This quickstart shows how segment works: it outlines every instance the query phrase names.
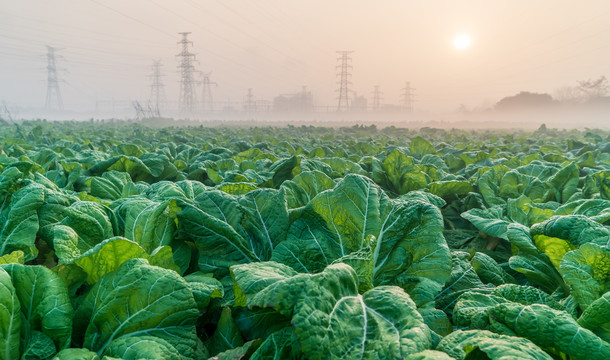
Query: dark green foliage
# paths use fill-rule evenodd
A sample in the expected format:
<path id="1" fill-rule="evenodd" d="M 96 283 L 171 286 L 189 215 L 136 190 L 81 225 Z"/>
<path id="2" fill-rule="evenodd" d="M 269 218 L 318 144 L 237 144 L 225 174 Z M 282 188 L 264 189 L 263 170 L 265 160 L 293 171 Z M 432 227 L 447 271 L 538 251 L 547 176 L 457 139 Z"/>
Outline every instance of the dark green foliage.
<path id="1" fill-rule="evenodd" d="M 153 129 L 136 123 L 89 123 L 28 121 L 0 128 L 0 359 L 309 359 L 601 359 L 610 357 L 610 169 L 609 134 L 602 131 L 560 131 L 541 126 L 535 133 L 470 132 L 424 128 L 419 131 L 358 126 L 336 129 L 305 127 L 233 129 L 193 127 Z"/>

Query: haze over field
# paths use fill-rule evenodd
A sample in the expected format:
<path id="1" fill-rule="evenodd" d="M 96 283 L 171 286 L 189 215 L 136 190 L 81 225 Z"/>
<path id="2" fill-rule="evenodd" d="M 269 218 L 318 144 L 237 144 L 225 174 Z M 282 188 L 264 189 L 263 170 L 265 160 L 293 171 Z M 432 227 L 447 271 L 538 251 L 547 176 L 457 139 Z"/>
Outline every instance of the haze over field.
<path id="1" fill-rule="evenodd" d="M 23 0 L 4 2 L 0 10 L 0 102 L 5 112 L 33 117 L 43 113 L 47 91 L 47 45 L 55 48 L 58 84 L 65 109 L 89 117 L 122 114 L 136 115 L 135 103 L 150 104 L 153 60 L 160 60 L 166 109 L 179 108 L 180 76 L 178 72 L 181 32 L 188 32 L 189 50 L 195 54 L 193 85 L 196 107 L 201 104 L 204 78 L 199 73 L 208 73 L 215 111 L 270 110 L 280 94 L 301 94 L 309 99 L 316 112 L 334 112 L 338 106 L 340 70 L 337 51 L 350 50 L 349 104 L 356 104 L 358 95 L 363 101 L 362 110 L 404 111 L 406 82 L 413 88 L 411 100 L 414 113 L 432 114 L 475 111 L 493 108 L 501 99 L 523 91 L 550 94 L 554 100 L 574 100 L 579 82 L 610 76 L 609 1 L 593 0 L 582 3 L 571 1 L 396 1 L 272 1 L 120 0 L 58 1 Z"/>

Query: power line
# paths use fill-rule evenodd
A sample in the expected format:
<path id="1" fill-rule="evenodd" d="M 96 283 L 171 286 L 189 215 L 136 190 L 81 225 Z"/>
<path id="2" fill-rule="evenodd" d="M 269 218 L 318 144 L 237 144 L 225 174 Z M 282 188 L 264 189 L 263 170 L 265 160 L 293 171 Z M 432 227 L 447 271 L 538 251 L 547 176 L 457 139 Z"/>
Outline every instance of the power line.
<path id="1" fill-rule="evenodd" d="M 301 62 L 301 61 L 283 52 L 279 49 L 269 44 L 248 32 L 244 31 L 241 27 L 237 26 L 213 13 L 208 13 L 208 15 L 212 16 L 226 25 L 232 28 L 236 31 L 256 41 L 278 53 L 285 56 L 295 62 Z M 204 30 L 208 33 L 217 37 L 241 50 L 249 50 L 243 46 L 238 44 L 224 36 L 201 26 L 199 23 L 192 23 Z M 292 70 L 283 63 L 275 61 L 265 58 L 265 60 L 276 67 L 283 67 L 288 70 Z M 199 2 L 188 3 L 188 4 L 195 8 L 202 9 L 198 6 Z M 190 22 L 190 20 L 175 12 L 173 13 Z M 151 0 L 150 1 L 158 6 L 160 5 Z M 277 78 L 283 80 L 285 79 Z"/>
<path id="2" fill-rule="evenodd" d="M 6 52 L 0 51 L 0 54 L 5 56 L 9 56 L 24 59 L 31 59 L 31 56 L 29 55 L 18 54 Z"/>
<path id="3" fill-rule="evenodd" d="M 34 52 L 39 52 L 27 46 L 22 46 L 25 41 L 31 46 L 37 44 L 45 46 L 45 42 L 33 40 L 29 38 L 16 36 L 9 36 L 3 33 L 0 37 L 20 42 L 18 44 L 4 45 L 2 47 L 11 47 L 15 50 L 19 51 Z M 66 48 L 65 52 L 67 53 L 79 55 L 90 60 L 89 53 L 96 52 L 102 55 L 108 55 L 109 51 L 107 50 L 102 50 L 98 48 L 90 48 L 79 46 L 73 46 L 69 44 L 61 44 Z M 141 63 L 137 64 L 114 61 L 120 55 L 114 52 L 111 60 L 102 62 L 106 64 L 113 62 L 119 65 L 125 65 L 137 67 L 141 67 Z M 100 59 L 97 55 L 93 58 Z M 78 52 L 78 50 L 84 51 L 82 53 Z M 132 57 L 129 54 L 128 57 Z"/>
<path id="4" fill-rule="evenodd" d="M 316 38 L 314 42 L 310 37 L 302 36 L 304 31 L 293 21 L 285 21 L 290 17 L 277 6 L 273 6 L 268 8 L 261 9 L 263 2 L 248 2 L 247 5 L 256 5 L 251 7 L 260 14 L 269 18 L 273 24 L 279 25 L 281 29 L 286 29 L 291 28 L 292 31 L 282 31 L 285 33 L 290 35 L 292 40 L 296 36 L 300 37 L 299 45 L 307 41 L 311 47 L 318 51 L 320 55 L 325 55 L 328 51 L 319 46 L 320 41 L 321 42 L 327 41 L 333 34 L 329 32 L 325 38 Z M 279 16 L 273 16 L 273 12 L 279 13 Z"/>
<path id="5" fill-rule="evenodd" d="M 98 5 L 114 12 L 117 13 L 122 16 L 138 23 L 156 31 L 170 37 L 175 39 L 177 37 L 176 36 L 154 26 L 144 22 L 140 20 L 122 12 L 104 4 L 103 4 L 96 0 L 89 0 L 92 2 Z"/>
<path id="6" fill-rule="evenodd" d="M 117 38 L 117 36 L 109 33 L 103 33 L 92 31 L 78 27 L 72 26 L 60 25 L 53 23 L 40 20 L 35 20 L 20 16 L 18 17 L 27 21 L 35 22 L 36 27 L 13 22 L 0 23 L 0 26 L 4 27 L 3 33 L 12 30 L 18 30 L 19 34 L 29 31 L 33 33 L 33 37 L 39 39 L 43 36 L 52 36 L 53 41 L 58 37 L 66 38 L 68 37 L 72 39 L 77 38 L 88 41 L 95 40 L 107 42 L 112 40 L 112 44 L 118 44 L 144 46 L 152 48 L 164 48 L 168 50 L 169 46 L 164 46 L 154 42 L 150 42 L 146 40 L 121 38 Z M 60 26 L 61 30 L 53 29 Z M 42 24 L 46 24 L 46 26 L 38 26 Z"/>
<path id="7" fill-rule="evenodd" d="M 248 32 L 243 31 L 241 28 L 235 27 L 238 31 L 260 43 L 279 54 L 284 56 L 298 63 L 304 64 L 302 60 L 295 58 L 274 46 L 273 46 Z M 217 0 L 217 3 L 225 8 L 235 15 L 241 18 L 253 26 L 257 27 L 262 30 L 258 25 L 254 23 L 248 18 L 240 14 L 225 3 Z"/>
<path id="8" fill-rule="evenodd" d="M 4 13 L 7 17 L 7 18 L 12 20 L 15 18 L 25 20 L 36 25 L 46 24 L 62 30 L 54 32 L 59 33 L 63 32 L 71 36 L 78 36 L 85 33 L 99 35 L 112 40 L 115 42 L 127 41 L 134 45 L 149 45 L 155 47 L 168 47 L 166 46 L 160 46 L 155 42 L 149 42 L 151 38 L 130 38 L 116 39 L 116 36 L 107 32 L 91 30 L 91 28 L 74 26 L 73 24 L 59 23 L 48 21 L 44 17 L 44 19 L 25 16 L 4 11 L 0 8 L 0 13 Z M 8 24 L 12 27 L 18 26 L 23 27 L 24 25 L 20 23 L 15 23 L 3 22 L 2 25 L 6 25 Z M 36 29 L 41 34 L 45 34 L 48 32 L 48 28 L 44 26 L 44 29 Z M 82 39 L 90 39 L 91 37 L 83 34 Z M 64 32 L 67 28 L 69 32 Z M 32 26 L 30 29 L 34 29 Z"/>
<path id="9" fill-rule="evenodd" d="M 220 39 L 224 42 L 232 45 L 239 49 L 243 50 L 244 48 L 230 39 L 212 30 L 202 26 L 199 22 L 195 22 L 176 12 L 169 8 L 159 4 L 152 0 L 148 0 L 148 2 L 180 18 L 205 31 L 206 34 L 210 34 Z M 265 79 L 272 78 L 276 80 L 284 80 L 283 78 L 279 77 L 274 74 L 270 74 L 257 69 L 228 57 L 222 55 L 207 48 L 206 47 L 205 52 L 218 58 L 226 62 L 231 63 L 249 71 L 258 76 Z M 194 4 L 187 2 L 187 4 L 196 9 L 201 9 Z"/>
<path id="10" fill-rule="evenodd" d="M 575 24 L 569 26 L 559 31 L 554 32 L 554 33 L 536 41 L 532 42 L 527 45 L 523 47 L 523 49 L 537 45 L 555 37 L 563 34 L 575 28 L 585 24 L 589 23 L 598 18 L 602 17 L 606 18 L 610 11 L 605 11 L 607 12 L 599 13 L 592 17 Z M 597 35 L 601 33 L 607 33 L 608 29 L 604 29 L 604 30 L 596 34 L 587 36 L 588 37 Z"/>

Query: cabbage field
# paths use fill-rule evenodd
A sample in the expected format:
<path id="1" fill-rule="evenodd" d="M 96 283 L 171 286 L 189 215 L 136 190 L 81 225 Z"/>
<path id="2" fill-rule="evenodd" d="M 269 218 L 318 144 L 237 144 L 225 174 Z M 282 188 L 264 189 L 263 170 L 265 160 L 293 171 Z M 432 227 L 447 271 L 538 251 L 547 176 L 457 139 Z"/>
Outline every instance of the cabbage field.
<path id="1" fill-rule="evenodd" d="M 361 359 L 610 359 L 610 133 L 601 131 L 554 130 L 543 127 L 534 132 L 473 132 L 424 128 L 417 130 L 356 126 L 337 129 L 314 127 L 261 128 L 147 127 L 137 123 L 26 121 L 0 124 L 0 359 Z"/>

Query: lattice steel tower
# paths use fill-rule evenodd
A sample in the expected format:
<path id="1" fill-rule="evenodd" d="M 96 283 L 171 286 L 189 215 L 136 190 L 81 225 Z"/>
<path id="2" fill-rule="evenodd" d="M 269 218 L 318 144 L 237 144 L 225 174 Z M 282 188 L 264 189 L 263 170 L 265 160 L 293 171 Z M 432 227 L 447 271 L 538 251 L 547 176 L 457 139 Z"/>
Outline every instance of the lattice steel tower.
<path id="1" fill-rule="evenodd" d="M 340 78 L 337 84 L 339 85 L 339 89 L 337 90 L 339 93 L 337 110 L 338 112 L 345 111 L 349 110 L 349 103 L 348 96 L 350 91 L 348 86 L 352 84 L 350 80 L 351 76 L 349 69 L 354 68 L 350 65 L 351 59 L 350 55 L 354 51 L 338 51 L 336 52 L 341 55 L 336 59 L 342 63 L 335 67 L 341 71 L 336 75 Z"/>
<path id="2" fill-rule="evenodd" d="M 48 75 L 47 80 L 47 91 L 46 95 L 45 108 L 48 110 L 63 110 L 63 104 L 62 99 L 59 88 L 58 82 L 57 72 L 55 52 L 55 48 L 47 46 L 47 71 Z"/>
<path id="3" fill-rule="evenodd" d="M 401 100 L 403 107 L 404 111 L 409 112 L 413 112 L 414 94 L 414 89 L 411 87 L 410 82 L 406 82 L 406 86 L 402 89 Z"/>
<path id="4" fill-rule="evenodd" d="M 253 101 L 254 97 L 252 90 L 252 88 L 247 88 L 247 93 L 245 97 L 245 107 L 244 105 L 245 110 L 249 113 L 254 112 L 256 109 L 256 104 L 254 100 Z"/>
<path id="5" fill-rule="evenodd" d="M 373 97 L 372 111 L 378 112 L 381 108 L 381 95 L 384 93 L 379 90 L 379 86 L 378 85 L 374 86 Z"/>
<path id="6" fill-rule="evenodd" d="M 217 85 L 217 83 L 210 81 L 211 72 L 203 73 L 203 77 L 202 100 L 202 110 L 205 112 L 213 112 L 213 100 L 211 88 L 211 85 Z"/>
<path id="7" fill-rule="evenodd" d="M 178 67 L 181 79 L 180 80 L 179 107 L 181 112 L 185 114 L 190 114 L 194 112 L 196 99 L 195 96 L 195 89 L 196 81 L 193 76 L 196 72 L 193 62 L 195 61 L 196 55 L 189 51 L 189 45 L 194 44 L 187 39 L 190 32 L 181 32 L 182 40 L 177 43 L 181 45 L 181 52 L 175 56 L 177 56 L 181 59 Z"/>
<path id="8" fill-rule="evenodd" d="M 151 79 L 151 86 L 150 84 L 151 91 L 149 101 L 152 110 L 156 116 L 160 117 L 160 110 L 165 101 L 165 92 L 164 85 L 161 79 L 164 76 L 161 71 L 161 67 L 162 65 L 161 60 L 153 60 L 153 65 L 151 66 L 152 72 L 149 76 Z"/>

